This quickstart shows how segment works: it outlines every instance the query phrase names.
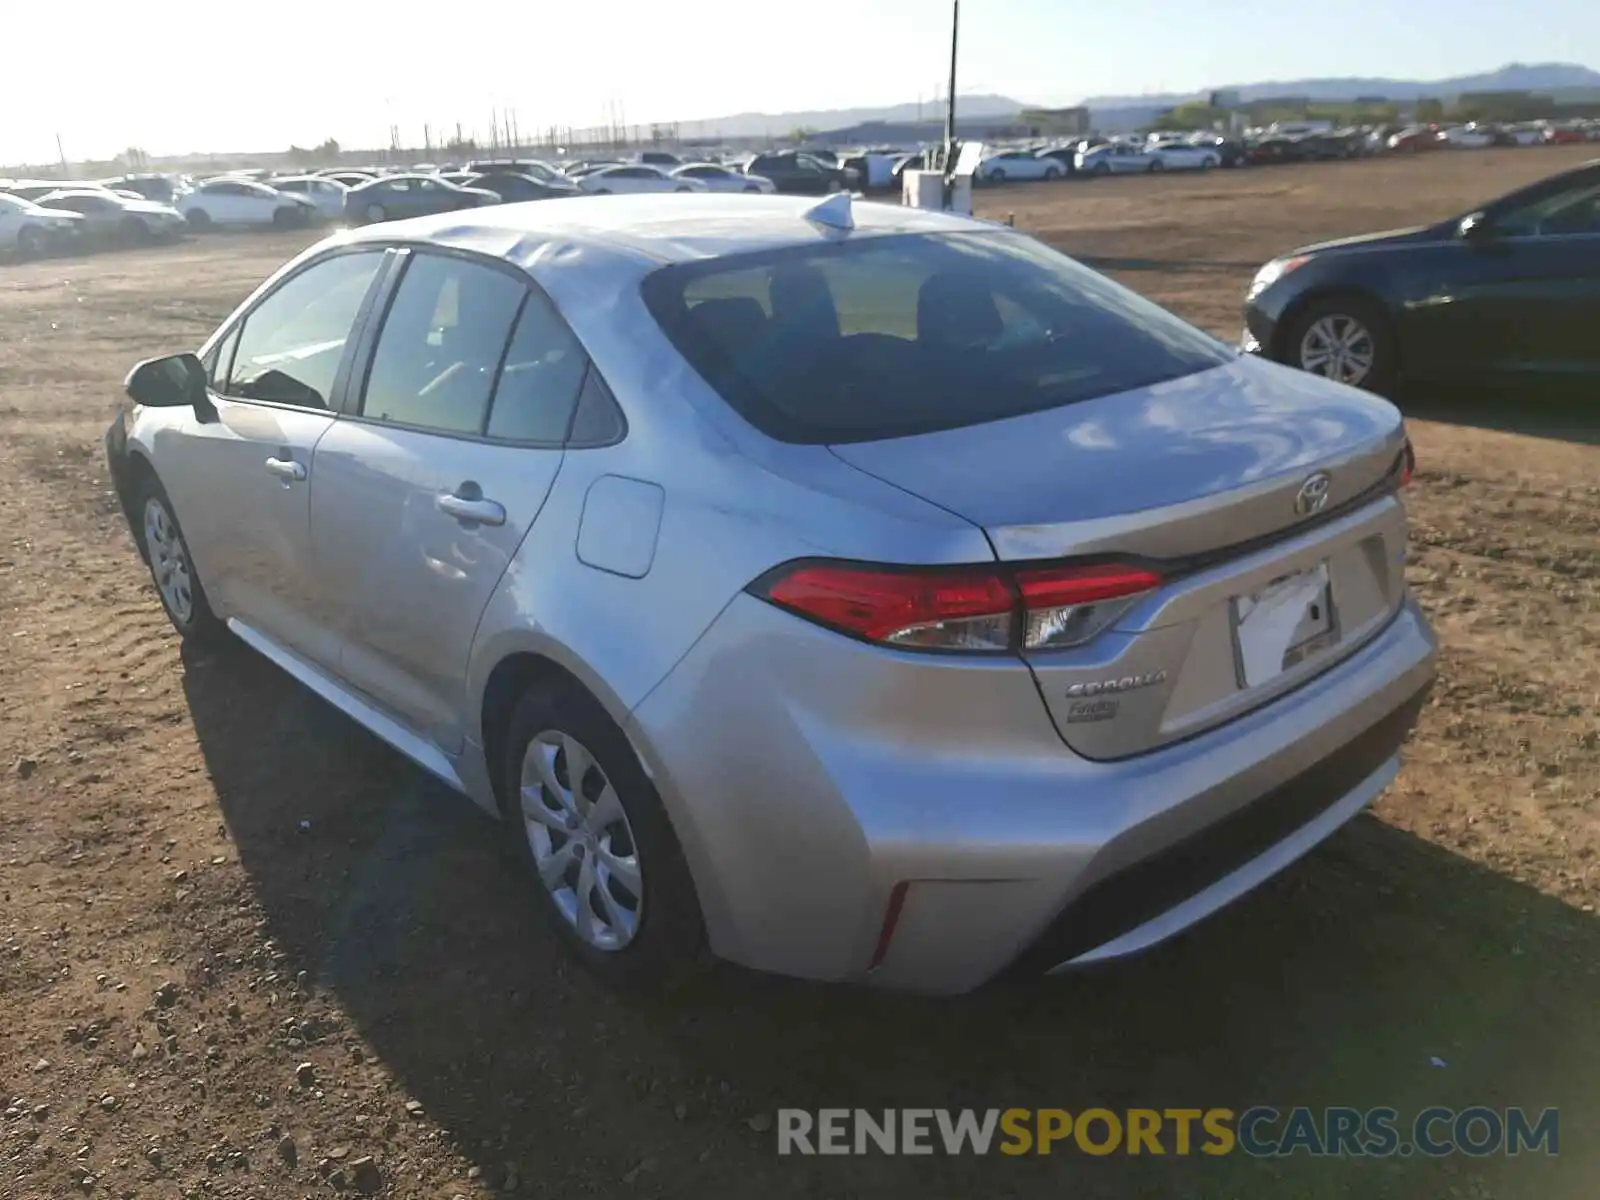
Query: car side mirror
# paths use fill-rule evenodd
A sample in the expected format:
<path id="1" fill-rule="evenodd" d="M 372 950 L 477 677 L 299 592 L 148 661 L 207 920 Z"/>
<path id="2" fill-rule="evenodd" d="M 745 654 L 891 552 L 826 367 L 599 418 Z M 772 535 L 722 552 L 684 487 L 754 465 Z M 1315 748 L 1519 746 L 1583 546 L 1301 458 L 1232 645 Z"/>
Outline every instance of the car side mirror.
<path id="1" fill-rule="evenodd" d="M 1467 215 L 1460 220 L 1457 227 L 1458 236 L 1464 241 L 1477 246 L 1487 245 L 1495 239 L 1495 233 L 1492 224 L 1484 213 L 1479 212 Z"/>
<path id="2" fill-rule="evenodd" d="M 125 379 L 125 391 L 135 403 L 146 406 L 168 408 L 191 406 L 202 420 L 213 418 L 216 412 L 207 393 L 207 373 L 199 359 L 194 353 L 183 353 L 144 361 L 136 365 Z"/>

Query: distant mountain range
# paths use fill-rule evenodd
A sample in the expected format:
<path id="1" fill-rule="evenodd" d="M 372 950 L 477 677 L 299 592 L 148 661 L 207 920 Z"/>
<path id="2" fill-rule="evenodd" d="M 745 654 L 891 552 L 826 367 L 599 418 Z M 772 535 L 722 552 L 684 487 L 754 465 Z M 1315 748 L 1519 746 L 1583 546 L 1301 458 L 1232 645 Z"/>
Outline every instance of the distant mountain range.
<path id="1" fill-rule="evenodd" d="M 1543 92 L 1572 89 L 1600 89 L 1600 73 L 1580 65 L 1563 63 L 1528 64 L 1512 63 L 1490 72 L 1430 81 L 1353 77 L 1275 81 L 1238 85 L 1223 85 L 1211 90 L 1237 90 L 1244 102 L 1282 96 L 1304 97 L 1315 101 L 1338 102 L 1379 96 L 1392 101 L 1410 101 L 1425 97 L 1447 98 L 1470 92 L 1505 91 Z M 1131 107 L 1169 107 L 1207 94 L 1204 92 L 1089 97 L 1085 102 L 1092 110 Z"/>
<path id="2" fill-rule="evenodd" d="M 1144 116 L 1205 95 L 1211 90 L 1237 90 L 1244 101 L 1283 96 L 1304 97 L 1315 101 L 1336 102 L 1374 96 L 1404 103 L 1428 96 L 1447 99 L 1465 92 L 1600 90 L 1600 72 L 1570 63 L 1511 64 L 1489 72 L 1431 81 L 1352 77 L 1277 81 L 1232 85 L 1188 93 L 1094 96 L 1083 102 L 1095 112 Z M 684 136 L 782 137 L 799 128 L 826 132 L 871 123 L 942 122 L 943 103 L 930 99 L 920 103 L 772 113 L 744 112 L 716 118 L 678 122 Z M 1007 96 L 988 94 L 958 95 L 957 110 L 960 118 L 1010 119 L 1031 105 Z"/>

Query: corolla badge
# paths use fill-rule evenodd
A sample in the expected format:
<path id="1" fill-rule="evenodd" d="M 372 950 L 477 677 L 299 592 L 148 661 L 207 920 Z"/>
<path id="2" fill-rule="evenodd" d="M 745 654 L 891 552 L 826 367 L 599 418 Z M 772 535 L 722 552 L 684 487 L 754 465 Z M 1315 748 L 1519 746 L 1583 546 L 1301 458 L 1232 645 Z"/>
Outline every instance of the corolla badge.
<path id="1" fill-rule="evenodd" d="M 1166 681 L 1168 672 L 1164 669 L 1159 669 L 1151 672 L 1085 683 L 1071 684 L 1064 693 L 1070 699 L 1086 698 L 1124 692 L 1152 686 Z"/>
<path id="2" fill-rule="evenodd" d="M 1331 487 L 1331 477 L 1325 472 L 1317 472 L 1306 479 L 1302 484 L 1294 500 L 1294 511 L 1296 515 L 1307 516 L 1320 512 L 1327 504 Z"/>

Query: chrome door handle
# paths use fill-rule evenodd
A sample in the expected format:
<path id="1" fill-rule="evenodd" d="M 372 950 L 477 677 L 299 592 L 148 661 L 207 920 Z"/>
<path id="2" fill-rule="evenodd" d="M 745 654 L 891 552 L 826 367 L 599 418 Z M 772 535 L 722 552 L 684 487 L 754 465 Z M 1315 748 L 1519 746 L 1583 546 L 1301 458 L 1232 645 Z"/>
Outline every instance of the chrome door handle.
<path id="1" fill-rule="evenodd" d="M 493 526 L 503 525 L 506 520 L 506 512 L 503 506 L 496 502 L 476 496 L 464 496 L 453 493 L 437 495 L 436 504 L 440 511 L 463 523 L 469 522 Z"/>
<path id="2" fill-rule="evenodd" d="M 307 470 L 304 464 L 292 459 L 282 459 L 275 457 L 268 457 L 265 461 L 266 469 L 286 482 L 297 482 L 304 481 L 307 476 Z"/>

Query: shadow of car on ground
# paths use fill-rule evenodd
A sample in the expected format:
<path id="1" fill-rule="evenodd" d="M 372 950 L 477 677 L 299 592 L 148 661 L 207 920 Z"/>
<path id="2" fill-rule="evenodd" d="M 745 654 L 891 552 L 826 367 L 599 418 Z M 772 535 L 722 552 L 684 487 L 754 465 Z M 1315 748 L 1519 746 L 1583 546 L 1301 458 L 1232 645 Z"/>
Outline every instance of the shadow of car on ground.
<path id="1" fill-rule="evenodd" d="M 793 982 L 724 967 L 670 996 L 612 995 L 564 955 L 502 851 L 500 827 L 254 654 L 234 649 L 185 657 L 184 692 L 229 830 L 271 937 L 314 988 L 328 991 L 399 1082 L 489 1175 L 511 1160 L 543 1189 L 610 1192 L 642 1160 L 666 1191 L 700 1195 L 1072 1195 L 1177 1194 L 1293 1196 L 1585 1196 L 1600 1158 L 1585 1133 L 1599 1116 L 1600 1027 L 1593 1019 L 1600 936 L 1594 920 L 1531 889 L 1364 816 L 1301 863 L 1195 931 L 1138 959 L 1065 977 L 944 1000 Z M 1409 1115 L 1428 1105 L 1561 1107 L 1562 1156 L 1377 1160 L 1179 1156 L 1092 1158 L 1065 1144 L 1045 1158 L 778 1157 L 771 1117 L 779 1107 L 1245 1108 L 1387 1104 Z"/>

